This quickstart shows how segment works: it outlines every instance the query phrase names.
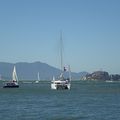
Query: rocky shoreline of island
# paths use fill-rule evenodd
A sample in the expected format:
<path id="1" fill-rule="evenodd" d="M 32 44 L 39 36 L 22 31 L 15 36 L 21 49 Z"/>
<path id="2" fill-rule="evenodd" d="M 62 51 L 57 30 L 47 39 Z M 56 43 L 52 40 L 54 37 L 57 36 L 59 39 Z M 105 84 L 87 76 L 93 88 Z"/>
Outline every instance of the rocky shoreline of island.
<path id="1" fill-rule="evenodd" d="M 109 74 L 108 72 L 104 71 L 95 71 L 95 72 L 88 74 L 81 79 L 84 80 L 94 80 L 107 81 L 107 80 L 112 81 L 120 81 L 120 74 Z"/>

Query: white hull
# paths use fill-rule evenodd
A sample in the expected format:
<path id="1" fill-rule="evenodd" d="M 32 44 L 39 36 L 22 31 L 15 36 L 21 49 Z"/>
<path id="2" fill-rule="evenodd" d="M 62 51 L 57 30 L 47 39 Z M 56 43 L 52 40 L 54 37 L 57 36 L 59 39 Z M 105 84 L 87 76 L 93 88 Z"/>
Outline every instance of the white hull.
<path id="1" fill-rule="evenodd" d="M 38 79 L 36 82 L 35 80 L 35 83 L 39 83 Z"/>
<path id="2" fill-rule="evenodd" d="M 111 83 L 115 81 L 107 80 L 106 82 Z"/>
<path id="3" fill-rule="evenodd" d="M 70 90 L 71 85 L 69 81 L 69 83 L 66 83 L 66 81 L 52 81 L 51 85 L 51 89 L 57 90 L 60 89 L 66 89 Z"/>

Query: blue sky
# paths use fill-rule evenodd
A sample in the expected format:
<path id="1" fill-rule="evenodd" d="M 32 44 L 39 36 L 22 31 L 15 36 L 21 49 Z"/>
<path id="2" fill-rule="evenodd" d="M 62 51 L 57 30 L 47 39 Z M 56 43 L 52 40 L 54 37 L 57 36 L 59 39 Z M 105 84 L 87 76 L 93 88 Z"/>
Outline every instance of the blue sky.
<path id="1" fill-rule="evenodd" d="M 71 64 L 71 70 L 75 72 L 85 71 L 92 72 L 98 70 L 104 70 L 110 73 L 120 73 L 120 53 L 119 55 L 120 47 L 120 0 L 0 0 L 0 61 L 5 62 L 10 62 L 14 63 L 19 62 L 29 62 L 40 61 L 59 68 L 60 67 L 59 62 L 60 64 L 59 55 L 59 46 L 60 32 L 62 29 L 64 46 L 63 54 L 63 58 L 64 64 Z"/>

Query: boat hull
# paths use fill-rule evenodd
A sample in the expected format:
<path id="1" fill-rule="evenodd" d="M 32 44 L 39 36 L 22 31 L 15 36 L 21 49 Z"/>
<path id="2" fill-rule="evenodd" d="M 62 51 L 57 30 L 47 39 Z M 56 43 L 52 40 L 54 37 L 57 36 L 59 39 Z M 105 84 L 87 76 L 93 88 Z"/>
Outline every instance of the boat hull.
<path id="1" fill-rule="evenodd" d="M 13 86 L 3 86 L 3 88 L 19 88 L 19 85 L 15 85 Z"/>
<path id="2" fill-rule="evenodd" d="M 9 83 L 4 83 L 6 84 L 2 87 L 5 88 L 18 88 L 19 86 L 19 84 L 15 82 L 7 82 Z"/>
<path id="3" fill-rule="evenodd" d="M 58 90 L 69 90 L 70 88 L 70 84 L 56 84 L 52 83 L 51 85 L 51 89 Z"/>

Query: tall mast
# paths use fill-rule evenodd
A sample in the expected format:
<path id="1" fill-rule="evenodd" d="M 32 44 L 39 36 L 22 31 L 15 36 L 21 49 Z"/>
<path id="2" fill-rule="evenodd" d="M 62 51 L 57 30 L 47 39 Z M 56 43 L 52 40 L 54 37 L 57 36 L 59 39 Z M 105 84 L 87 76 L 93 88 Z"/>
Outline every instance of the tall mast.
<path id="1" fill-rule="evenodd" d="M 63 43 L 62 36 L 62 32 L 60 32 L 60 54 L 61 66 L 61 71 L 63 71 L 63 52 L 62 54 L 63 50 Z"/>

